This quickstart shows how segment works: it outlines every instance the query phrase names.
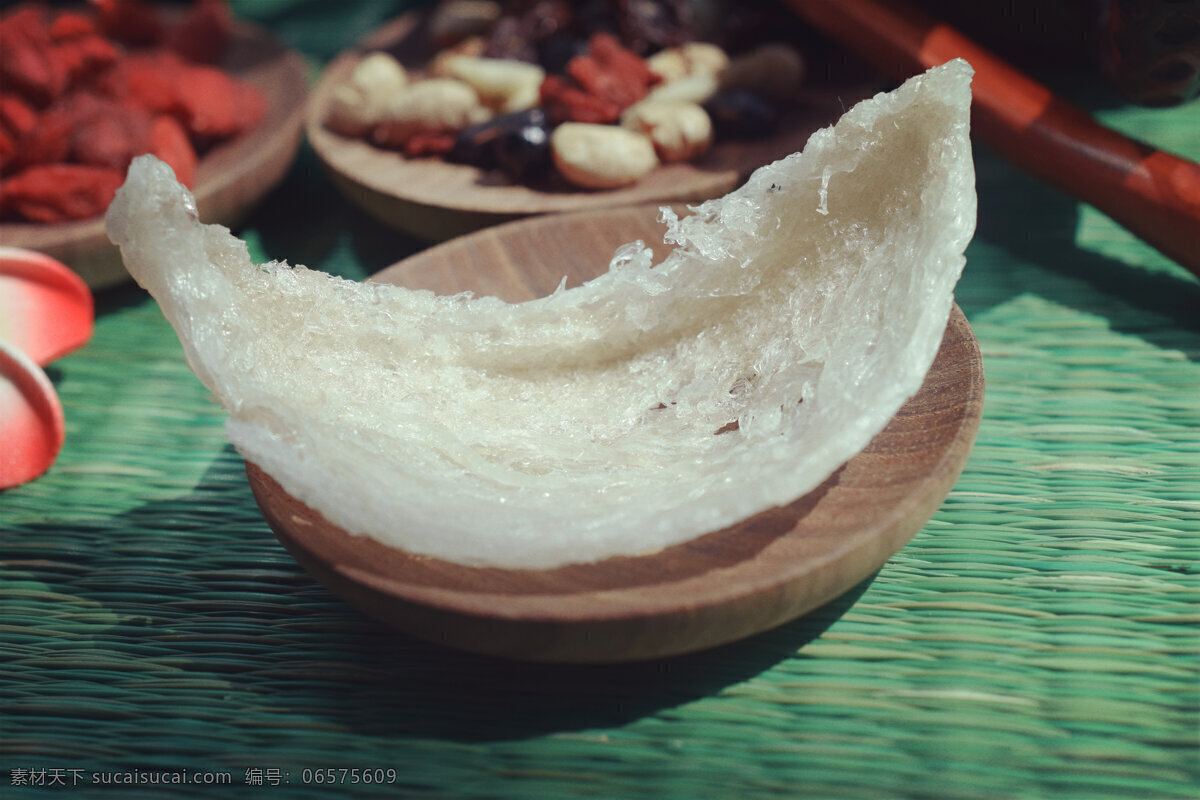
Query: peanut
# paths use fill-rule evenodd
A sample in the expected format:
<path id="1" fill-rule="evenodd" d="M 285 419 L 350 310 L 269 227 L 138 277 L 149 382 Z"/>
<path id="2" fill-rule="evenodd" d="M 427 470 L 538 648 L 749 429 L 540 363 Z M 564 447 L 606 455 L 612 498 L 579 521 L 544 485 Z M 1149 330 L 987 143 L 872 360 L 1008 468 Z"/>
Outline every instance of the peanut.
<path id="1" fill-rule="evenodd" d="M 470 36 L 455 44 L 439 50 L 433 57 L 427 66 L 426 71 L 429 77 L 453 77 L 447 70 L 445 65 L 449 60 L 461 56 L 479 57 L 483 55 L 487 48 L 487 39 L 482 36 Z"/>
<path id="2" fill-rule="evenodd" d="M 713 141 L 713 128 L 711 120 L 703 108 L 694 103 L 678 101 L 662 101 L 650 102 L 642 101 L 624 112 L 621 119 L 622 127 L 644 134 L 651 139 L 658 157 L 664 164 L 690 160 L 697 158 L 708 150 Z"/>
<path id="3" fill-rule="evenodd" d="M 376 52 L 367 56 L 357 64 L 348 79 L 334 89 L 330 105 L 327 123 L 331 129 L 348 136 L 362 136 L 379 122 L 386 106 L 408 83 L 408 76 L 403 66 L 394 57 L 382 52 Z"/>
<path id="4" fill-rule="evenodd" d="M 689 42 L 679 46 L 665 49 L 647 59 L 647 66 L 654 72 L 662 77 L 665 83 L 696 74 L 718 74 L 729 62 L 729 58 L 723 49 L 714 44 L 703 42 Z"/>
<path id="5" fill-rule="evenodd" d="M 488 119 L 491 115 L 491 111 L 481 104 L 475 90 L 462 81 L 446 78 L 434 78 L 411 84 L 394 97 L 384 110 L 381 119 L 374 129 L 372 139 L 378 144 L 391 147 L 402 147 L 411 136 L 418 133 L 457 130 Z"/>
<path id="6" fill-rule="evenodd" d="M 457 55 L 445 59 L 439 63 L 439 70 L 446 76 L 459 79 L 474 88 L 482 102 L 495 110 L 504 111 L 519 111 L 536 105 L 540 86 L 545 76 L 544 70 L 538 65 L 512 60 Z"/>
<path id="7" fill-rule="evenodd" d="M 669 81 L 653 88 L 640 102 L 679 101 L 702 104 L 712 97 L 717 91 L 719 87 L 717 77 L 710 73 L 700 72 Z"/>
<path id="8" fill-rule="evenodd" d="M 558 170 L 566 180 L 580 187 L 592 189 L 610 189 L 634 183 L 659 165 L 653 142 L 643 134 L 613 125 L 566 122 L 554 129 L 551 139 L 552 157 Z"/>

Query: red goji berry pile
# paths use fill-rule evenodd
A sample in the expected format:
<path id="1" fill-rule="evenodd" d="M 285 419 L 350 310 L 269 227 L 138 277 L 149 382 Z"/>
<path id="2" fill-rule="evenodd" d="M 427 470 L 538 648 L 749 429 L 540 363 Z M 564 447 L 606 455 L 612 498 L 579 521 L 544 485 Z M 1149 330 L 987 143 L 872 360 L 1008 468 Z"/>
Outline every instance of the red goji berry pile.
<path id="1" fill-rule="evenodd" d="M 22 3 L 0 15 L 0 218 L 49 223 L 96 216 L 106 209 L 134 155 L 152 153 L 170 164 L 183 184 L 194 186 L 199 154 L 216 143 L 254 128 L 266 113 L 266 100 L 256 88 L 241 82 L 214 66 L 230 42 L 234 24 L 226 0 L 197 0 L 179 17 L 169 21 L 156 6 L 144 0 L 91 0 L 86 11 L 53 9 L 39 2 Z"/>
<path id="2" fill-rule="evenodd" d="M 644 97 L 652 86 L 661 81 L 660 76 L 650 70 L 642 58 L 622 45 L 613 34 L 599 32 L 589 37 L 587 52 L 571 59 L 566 66 L 567 76 L 550 75 L 545 78 L 540 90 L 540 101 L 553 125 L 569 121 L 605 124 L 616 122 L 623 110 Z"/>

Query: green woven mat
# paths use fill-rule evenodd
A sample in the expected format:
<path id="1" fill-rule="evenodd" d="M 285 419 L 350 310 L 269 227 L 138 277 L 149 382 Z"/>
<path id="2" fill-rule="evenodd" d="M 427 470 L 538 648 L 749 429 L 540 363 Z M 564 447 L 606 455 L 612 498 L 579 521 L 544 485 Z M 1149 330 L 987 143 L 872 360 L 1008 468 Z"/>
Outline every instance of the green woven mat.
<path id="1" fill-rule="evenodd" d="M 67 412 L 68 442 L 49 475 L 0 495 L 0 796 L 34 796 L 13 782 L 62 779 L 73 796 L 91 795 L 89 782 L 133 771 L 227 773 L 231 787 L 112 786 L 106 796 L 343 796 L 318 778 L 353 781 L 354 773 L 310 772 L 330 768 L 383 770 L 388 786 L 355 785 L 354 795 L 473 798 L 585 797 L 1073 798 L 1193 798 L 1200 786 L 1200 580 L 1200 284 L 1097 212 L 1042 187 L 981 149 L 977 156 L 982 214 L 958 297 L 982 344 L 988 378 L 985 418 L 970 463 L 944 506 L 918 536 L 867 583 L 810 616 L 755 639 L 689 657 L 629 666 L 569 668 L 519 665 L 457 654 L 404 637 L 362 617 L 312 581 L 277 543 L 257 512 L 237 455 L 223 442 L 223 415 L 184 366 L 179 345 L 151 300 L 131 286 L 101 294 L 95 339 L 49 369 Z M 330 191 L 307 153 L 244 231 L 257 257 L 280 257 L 360 278 L 419 247 L 364 220 Z M 1110 110 L 1101 116 L 1126 131 L 1200 158 L 1200 106 L 1167 111 Z"/>

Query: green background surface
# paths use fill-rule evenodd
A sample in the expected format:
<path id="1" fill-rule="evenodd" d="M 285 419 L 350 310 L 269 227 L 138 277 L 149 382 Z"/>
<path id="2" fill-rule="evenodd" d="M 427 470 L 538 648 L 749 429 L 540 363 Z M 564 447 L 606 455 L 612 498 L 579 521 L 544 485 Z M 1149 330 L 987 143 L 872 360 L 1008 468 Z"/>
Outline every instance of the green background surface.
<path id="1" fill-rule="evenodd" d="M 925 529 L 871 579 L 823 609 L 763 636 L 705 653 L 636 665 L 567 668 L 516 664 L 459 654 L 394 633 L 350 609 L 307 576 L 275 540 L 255 507 L 239 457 L 223 440 L 223 414 L 185 367 L 178 343 L 153 301 L 132 285 L 99 293 L 95 339 L 48 369 L 66 410 L 67 442 L 55 467 L 40 480 L 0 494 L 0 797 L 35 795 L 10 785 L 17 769 L 229 771 L 233 789 L 120 787 L 106 796 L 396 796 L 462 798 L 596 797 L 1033 798 L 1193 798 L 1200 788 L 1200 364 L 1200 283 L 1097 211 L 1042 186 L 979 147 L 980 225 L 957 296 L 981 343 L 989 383 L 979 439 L 959 483 Z M 333 193 L 311 153 L 307 152 L 241 231 L 258 259 L 280 258 L 359 279 L 423 247 L 370 221 Z M 237 6 L 321 64 L 398 5 L 255 0 Z M 1200 105 L 1153 111 L 1115 106 L 1089 91 L 1102 121 L 1165 148 L 1200 159 Z M 303 769 L 394 768 L 398 783 L 385 787 L 305 785 Z M 246 786 L 247 770 L 277 770 L 287 786 Z"/>

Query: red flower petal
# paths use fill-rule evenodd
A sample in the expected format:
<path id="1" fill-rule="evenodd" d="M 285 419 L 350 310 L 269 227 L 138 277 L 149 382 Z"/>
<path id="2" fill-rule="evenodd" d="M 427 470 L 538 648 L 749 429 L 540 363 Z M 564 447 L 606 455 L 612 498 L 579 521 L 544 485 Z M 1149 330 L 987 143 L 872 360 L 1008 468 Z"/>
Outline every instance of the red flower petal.
<path id="1" fill-rule="evenodd" d="M 46 472 L 56 459 L 65 439 L 65 427 L 62 407 L 52 384 L 41 368 L 22 352 L 4 341 L 0 341 L 0 489 L 10 488 L 33 479 Z"/>
<path id="2" fill-rule="evenodd" d="M 45 365 L 85 344 L 92 336 L 94 319 L 93 299 L 90 290 L 78 275 L 60 262 L 44 254 L 19 248 L 0 246 L 0 337 L 26 353 L 38 364 Z"/>

